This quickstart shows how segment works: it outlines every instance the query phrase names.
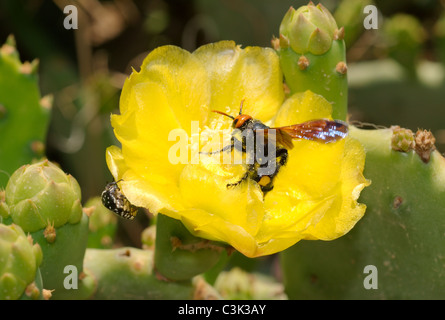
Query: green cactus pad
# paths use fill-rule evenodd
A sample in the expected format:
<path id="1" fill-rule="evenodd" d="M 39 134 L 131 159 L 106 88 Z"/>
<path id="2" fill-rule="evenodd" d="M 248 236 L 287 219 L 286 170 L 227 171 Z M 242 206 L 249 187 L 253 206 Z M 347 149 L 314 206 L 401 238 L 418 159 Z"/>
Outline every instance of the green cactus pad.
<path id="1" fill-rule="evenodd" d="M 162 275 L 168 279 L 175 280 L 186 280 L 209 270 L 217 264 L 226 249 L 223 244 L 221 244 L 193 236 L 180 221 L 158 213 L 156 226 L 155 259 L 155 267 Z"/>
<path id="2" fill-rule="evenodd" d="M 97 285 L 93 294 L 90 298 L 99 300 L 106 299 L 121 299 L 125 300 L 144 299 L 192 299 L 195 290 L 191 280 L 178 282 L 166 281 L 153 270 L 153 251 L 125 247 L 116 249 L 87 249 L 85 257 L 85 269 L 87 273 L 91 275 Z"/>
<path id="3" fill-rule="evenodd" d="M 367 154 L 364 175 L 372 181 L 372 185 L 362 192 L 360 202 L 367 204 L 366 214 L 350 233 L 332 242 L 308 241 L 300 243 L 281 254 L 286 290 L 290 299 L 445 299 L 445 257 L 443 253 L 445 249 L 444 235 L 445 225 L 445 160 L 440 153 L 430 148 L 431 156 L 426 164 L 414 150 L 406 152 L 395 151 L 391 146 L 393 135 L 393 129 L 369 130 L 350 129 L 350 134 L 364 144 Z M 370 280 L 371 275 L 377 288 L 371 288 L 366 285 Z M 377 273 L 368 272 L 365 266 L 375 266 Z"/>
<path id="4" fill-rule="evenodd" d="M 20 166 L 31 162 L 32 160 L 41 158 L 44 154 L 46 135 L 49 123 L 51 102 L 47 99 L 42 99 L 40 95 L 37 72 L 38 61 L 21 63 L 15 45 L 14 37 L 9 37 L 7 41 L 0 49 L 0 164 L 0 189 L 5 187 L 9 177 Z"/>
<path id="5" fill-rule="evenodd" d="M 88 211 L 89 219 L 89 227 L 88 244 L 88 248 L 100 248 L 104 249 L 107 248 L 111 248 L 113 244 L 113 240 L 117 229 L 117 221 L 118 217 L 114 213 L 103 206 L 102 201 L 100 197 L 93 197 L 86 202 L 84 211 Z"/>
<path id="6" fill-rule="evenodd" d="M 47 241 L 45 234 L 45 230 L 39 230 L 31 234 L 37 243 L 39 243 L 42 249 L 44 258 L 40 267 L 41 272 L 44 283 L 45 289 L 54 290 L 52 299 L 62 299 L 69 298 L 74 290 L 65 286 L 65 279 L 71 275 L 65 268 L 70 265 L 74 267 L 78 276 L 78 290 L 82 291 L 84 285 L 82 281 L 83 265 L 83 261 L 88 240 L 88 218 L 86 214 L 83 214 L 82 219 L 76 224 L 66 224 L 56 229 L 56 240 L 52 243 Z M 81 295 L 78 291 L 77 295 Z"/>

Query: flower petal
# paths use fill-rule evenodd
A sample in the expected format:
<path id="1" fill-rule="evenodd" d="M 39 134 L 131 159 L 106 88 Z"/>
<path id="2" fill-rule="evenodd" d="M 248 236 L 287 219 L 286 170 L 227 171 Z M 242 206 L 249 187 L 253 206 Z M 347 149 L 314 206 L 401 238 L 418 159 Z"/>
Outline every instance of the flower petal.
<path id="1" fill-rule="evenodd" d="M 217 164 L 201 163 L 197 165 L 187 165 L 182 172 L 180 182 L 180 190 L 187 208 L 200 208 L 195 213 L 199 219 L 195 219 L 188 214 L 180 212 L 181 220 L 188 221 L 188 225 L 192 226 L 191 231 L 200 236 L 230 243 L 236 245 L 233 238 L 235 233 L 242 238 L 249 238 L 251 242 L 262 224 L 264 212 L 261 192 L 258 185 L 250 180 L 246 180 L 234 187 L 228 189 L 227 184 L 238 181 L 244 172 L 240 169 L 239 165 L 225 167 Z M 213 231 L 217 229 L 217 234 Z"/>
<path id="2" fill-rule="evenodd" d="M 325 144 L 308 140 L 294 141 L 294 148 L 289 151 L 287 164 L 280 171 L 275 180 L 274 189 L 268 193 L 265 199 L 265 205 L 266 213 L 263 228 L 259 233 L 259 239 L 265 241 L 270 238 L 295 238 L 332 240 L 348 232 L 364 213 L 366 206 L 356 203 L 360 192 L 368 183 L 362 174 L 364 165 L 365 155 L 364 149 L 359 142 L 348 137 L 334 143 Z M 317 118 L 330 118 L 330 104 L 322 97 L 309 92 L 294 95 L 286 101 L 274 120 L 277 126 L 298 123 Z"/>
<path id="3" fill-rule="evenodd" d="M 245 99 L 243 112 L 265 122 L 270 120 L 279 108 L 284 98 L 284 94 L 281 71 L 279 65 L 279 60 L 275 51 L 269 48 L 249 47 L 242 49 L 232 41 L 223 41 L 203 46 L 196 50 L 193 54 L 205 67 L 209 75 L 212 95 L 211 109 L 223 111 L 236 116 L 239 112 L 240 102 Z M 220 119 L 220 115 L 210 114 L 211 119 L 216 118 Z M 227 121 L 227 128 L 231 122 Z"/>

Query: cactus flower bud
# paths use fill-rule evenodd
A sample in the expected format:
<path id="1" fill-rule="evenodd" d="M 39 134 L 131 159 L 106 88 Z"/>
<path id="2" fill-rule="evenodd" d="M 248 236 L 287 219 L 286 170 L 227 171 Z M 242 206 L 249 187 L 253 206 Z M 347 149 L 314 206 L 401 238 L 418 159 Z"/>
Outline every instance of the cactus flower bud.
<path id="1" fill-rule="evenodd" d="M 25 165 L 18 169 L 11 177 L 6 188 L 5 202 L 9 208 L 9 213 L 13 222 L 21 226 L 25 232 L 34 232 L 47 227 L 49 222 L 56 228 L 68 223 L 74 224 L 79 222 L 82 216 L 82 209 L 80 201 L 81 195 L 79 186 L 77 182 L 71 175 L 67 175 L 59 168 L 47 160 L 30 165 Z"/>
<path id="2" fill-rule="evenodd" d="M 32 238 L 26 236 L 23 230 L 17 225 L 13 224 L 9 226 L 0 223 L 0 300 L 14 300 L 20 298 L 28 286 L 34 282 L 38 268 L 42 260 L 42 251 L 39 245 L 32 243 Z M 39 290 L 34 283 L 33 287 Z"/>
<path id="3" fill-rule="evenodd" d="M 285 15 L 280 26 L 280 34 L 288 38 L 292 49 L 299 54 L 304 54 L 308 52 L 318 55 L 324 54 L 326 52 L 330 49 L 335 33 L 338 28 L 336 22 L 331 14 L 323 5 L 319 4 L 316 7 L 311 1 L 307 6 L 303 6 L 295 10 L 292 6 Z"/>
<path id="4" fill-rule="evenodd" d="M 336 21 L 328 10 L 321 4 L 315 5 L 311 2 L 297 9 L 291 7 L 284 16 L 279 29 L 280 37 L 272 42 L 280 57 L 280 65 L 291 94 L 309 90 L 322 96 L 331 103 L 333 110 L 332 114 L 335 119 L 346 119 L 347 111 L 347 99 L 348 93 L 347 76 L 346 53 L 344 38 L 345 34 L 344 28 L 338 28 Z"/>

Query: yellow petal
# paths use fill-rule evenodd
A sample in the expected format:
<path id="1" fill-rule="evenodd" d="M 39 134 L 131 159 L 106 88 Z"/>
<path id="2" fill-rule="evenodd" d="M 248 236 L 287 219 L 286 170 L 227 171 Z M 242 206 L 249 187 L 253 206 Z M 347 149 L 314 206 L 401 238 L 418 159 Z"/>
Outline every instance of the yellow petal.
<path id="1" fill-rule="evenodd" d="M 259 233 L 259 237 L 264 241 L 270 238 L 294 238 L 332 240 L 348 232 L 362 216 L 366 206 L 356 203 L 360 192 L 368 183 L 362 175 L 365 158 L 365 151 L 359 142 L 349 137 L 337 142 L 326 144 L 307 140 L 294 141 L 294 148 L 289 150 L 288 161 L 276 177 L 274 189 L 268 193 L 265 199 L 266 214 L 263 228 Z M 293 95 L 281 108 L 275 119 L 277 126 L 299 123 L 316 118 L 330 118 L 330 106 L 325 99 L 310 92 Z M 283 123 L 287 118 L 290 123 Z"/>
<path id="2" fill-rule="evenodd" d="M 273 126 L 278 127 L 291 125 L 305 122 L 309 120 L 318 119 L 331 119 L 332 107 L 330 103 L 322 96 L 314 93 L 308 90 L 308 91 L 297 93 L 288 98 L 278 111 L 273 120 Z"/>
<path id="3" fill-rule="evenodd" d="M 284 99 L 282 76 L 278 57 L 272 49 L 256 47 L 247 47 L 243 50 L 232 41 L 222 41 L 217 43 L 203 46 L 196 50 L 193 54 L 205 67 L 209 75 L 212 94 L 211 109 L 227 112 L 232 115 L 238 115 L 241 101 L 245 99 L 243 112 L 265 122 L 270 120 L 275 114 Z M 221 115 L 211 114 L 210 122 L 215 118 L 220 119 Z M 231 121 L 226 119 L 226 128 L 230 125 Z"/>
<path id="4" fill-rule="evenodd" d="M 120 181 L 119 184 L 121 190 L 133 205 L 148 208 L 151 212 L 156 213 L 162 209 L 171 210 L 178 210 L 183 209 L 181 199 L 179 199 L 179 191 L 176 185 L 172 183 L 160 183 L 149 181 L 138 175 L 131 169 L 126 164 L 121 150 L 115 146 L 107 147 L 106 158 L 107 164 L 113 176 L 115 181 Z"/>
<path id="5" fill-rule="evenodd" d="M 264 211 L 262 201 L 262 193 L 259 188 L 258 185 L 249 180 L 245 180 L 237 186 L 228 189 L 227 184 L 238 182 L 244 173 L 239 170 L 240 166 L 230 166 L 221 172 L 221 165 L 210 165 L 200 164 L 198 165 L 187 165 L 182 172 L 180 182 L 180 190 L 187 207 L 192 208 L 200 208 L 234 225 L 238 225 L 244 229 L 250 234 L 255 235 L 262 223 Z M 196 226 L 203 231 L 204 226 Z"/>

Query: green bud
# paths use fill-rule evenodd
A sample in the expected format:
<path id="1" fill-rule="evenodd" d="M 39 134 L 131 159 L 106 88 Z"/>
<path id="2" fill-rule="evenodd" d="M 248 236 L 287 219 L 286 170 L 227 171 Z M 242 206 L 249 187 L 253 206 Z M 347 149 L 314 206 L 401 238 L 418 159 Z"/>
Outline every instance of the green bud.
<path id="1" fill-rule="evenodd" d="M 391 141 L 391 146 L 393 150 L 403 152 L 407 152 L 414 149 L 415 146 L 414 135 L 412 131 L 408 129 L 402 128 L 398 126 L 392 128 L 393 132 L 392 138 Z"/>
<path id="2" fill-rule="evenodd" d="M 40 290 L 33 285 L 38 268 L 42 261 L 42 250 L 38 244 L 32 244 L 32 237 L 27 237 L 22 229 L 18 226 L 14 224 L 7 226 L 0 223 L 0 300 L 15 300 L 21 297 L 27 287 L 31 285 L 33 298 L 37 297 Z M 35 289 L 39 291 L 37 293 Z"/>
<path id="3" fill-rule="evenodd" d="M 311 1 L 307 6 L 303 6 L 296 10 L 291 7 L 284 16 L 280 28 L 280 37 L 272 40 L 272 45 L 279 55 L 281 68 L 283 72 L 287 86 L 292 94 L 309 90 L 322 96 L 332 104 L 332 116 L 336 119 L 346 120 L 348 100 L 348 90 L 346 56 L 346 51 L 344 39 L 345 31 L 343 27 L 339 28 L 330 12 L 319 3 L 316 7 Z"/>
<path id="4" fill-rule="evenodd" d="M 338 27 L 332 15 L 323 5 L 319 4 L 316 7 L 311 1 L 307 6 L 303 6 L 296 10 L 292 6 L 285 15 L 280 26 L 280 34 L 287 38 L 292 49 L 297 53 L 301 54 L 310 53 L 318 55 L 324 54 L 326 52 L 330 49 L 335 34 Z"/>
<path id="5" fill-rule="evenodd" d="M 9 213 L 13 222 L 21 226 L 25 232 L 34 232 L 52 225 L 57 228 L 67 223 L 74 224 L 78 223 L 82 217 L 81 196 L 80 188 L 76 180 L 70 175 L 65 174 L 60 168 L 47 160 L 35 164 L 22 166 L 12 175 L 6 187 L 5 202 L 9 209 Z"/>

